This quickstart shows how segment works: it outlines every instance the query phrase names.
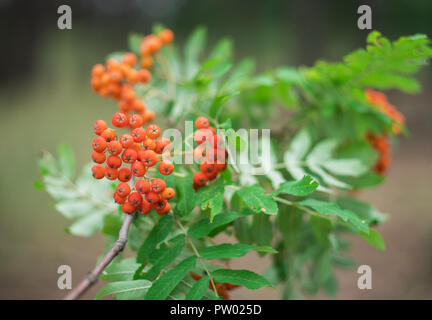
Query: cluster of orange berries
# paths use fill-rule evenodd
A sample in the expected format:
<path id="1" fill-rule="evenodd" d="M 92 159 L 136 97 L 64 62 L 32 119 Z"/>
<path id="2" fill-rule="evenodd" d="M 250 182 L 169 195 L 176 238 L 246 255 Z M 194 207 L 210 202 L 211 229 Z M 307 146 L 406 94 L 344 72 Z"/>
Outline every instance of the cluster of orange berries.
<path id="1" fill-rule="evenodd" d="M 152 122 L 156 116 L 153 111 L 147 110 L 144 102 L 136 97 L 133 85 L 138 83 L 145 84 L 151 80 L 151 74 L 148 69 L 152 67 L 153 63 L 153 59 L 152 55 L 159 51 L 163 46 L 172 42 L 174 38 L 174 34 L 171 30 L 165 29 L 157 35 L 151 34 L 144 37 L 140 46 L 140 62 L 137 68 L 138 58 L 133 52 L 128 52 L 123 55 L 120 62 L 114 59 L 108 59 L 105 65 L 97 64 L 93 67 L 91 77 L 91 85 L 94 91 L 103 97 L 111 97 L 118 102 L 119 111 L 126 114 L 127 123 L 131 128 L 138 127 L 146 123 Z M 129 115 L 132 111 L 134 115 Z"/>
<path id="2" fill-rule="evenodd" d="M 385 94 L 381 92 L 371 89 L 367 89 L 365 92 L 367 101 L 381 112 L 387 116 L 393 121 L 392 128 L 393 133 L 397 135 L 401 133 L 402 128 L 405 124 L 405 116 L 397 110 L 394 106 L 389 103 Z M 366 139 L 377 152 L 378 154 L 378 158 L 374 166 L 374 171 L 379 174 L 383 175 L 388 169 L 391 163 L 391 147 L 389 139 L 386 133 L 378 134 L 367 133 Z"/>
<path id="3" fill-rule="evenodd" d="M 121 135 L 118 139 L 115 129 L 109 128 L 104 120 L 98 120 L 94 123 L 93 130 L 97 136 L 92 143 L 93 152 L 92 158 L 97 164 L 92 167 L 93 178 L 99 179 L 120 180 L 113 197 L 117 204 L 121 204 L 124 213 L 133 213 L 148 214 L 153 208 L 160 216 L 167 213 L 172 209 L 168 201 L 175 196 L 175 190 L 167 186 L 163 179 L 146 177 L 149 168 L 158 165 L 159 172 L 163 175 L 170 175 L 174 169 L 174 165 L 171 161 L 161 160 L 163 152 L 170 147 L 170 140 L 160 137 L 161 131 L 157 125 L 149 124 L 145 129 L 143 125 L 153 121 L 155 117 L 154 112 L 146 109 L 145 103 L 141 100 L 136 98 L 133 87 L 134 83 L 148 83 L 152 77 L 148 69 L 152 66 L 153 62 L 151 55 L 155 53 L 165 44 L 171 43 L 174 37 L 172 31 L 165 29 L 157 35 L 150 35 L 143 38 L 140 48 L 142 69 L 134 69 L 138 59 L 136 55 L 129 52 L 124 54 L 120 63 L 110 58 L 104 66 L 99 64 L 95 65 L 92 71 L 91 85 L 96 92 L 105 97 L 111 97 L 118 101 L 119 111 L 114 114 L 111 120 L 114 127 L 119 128 L 129 128 L 132 132 Z M 106 162 L 106 166 L 101 165 Z"/>
<path id="4" fill-rule="evenodd" d="M 227 291 L 230 291 L 241 286 L 237 285 L 236 285 L 229 283 L 221 283 L 215 282 L 215 288 L 219 297 L 223 297 L 228 300 L 230 299 L 230 297 Z M 201 279 L 202 277 L 194 273 L 191 273 L 191 277 L 195 280 L 197 281 Z M 213 291 L 213 287 L 211 283 L 209 283 L 209 289 L 212 289 Z"/>
<path id="5" fill-rule="evenodd" d="M 195 126 L 197 130 L 194 135 L 194 139 L 197 145 L 197 146 L 193 151 L 194 158 L 200 163 L 200 171 L 196 172 L 193 177 L 193 186 L 195 190 L 197 190 L 206 185 L 208 181 L 216 178 L 220 172 L 226 169 L 227 165 L 227 151 L 224 146 L 224 140 L 221 136 L 217 134 L 215 128 L 211 126 L 208 119 L 204 117 L 198 117 L 195 122 Z"/>

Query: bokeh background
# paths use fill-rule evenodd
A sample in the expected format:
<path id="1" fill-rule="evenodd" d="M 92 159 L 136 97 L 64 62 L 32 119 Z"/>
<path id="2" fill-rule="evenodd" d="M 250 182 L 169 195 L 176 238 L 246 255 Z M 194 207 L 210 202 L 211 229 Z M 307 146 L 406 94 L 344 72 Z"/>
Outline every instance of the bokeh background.
<path id="1" fill-rule="evenodd" d="M 189 32 L 199 25 L 207 25 L 210 43 L 224 36 L 231 36 L 235 43 L 237 59 L 247 56 L 255 57 L 260 71 L 279 65 L 309 65 L 319 58 L 335 61 L 354 49 L 363 46 L 368 32 L 357 30 L 357 6 L 368 3 L 373 8 L 373 27 L 392 39 L 421 32 L 432 37 L 432 4 L 431 0 L 355 1 L 288 1 L 138 0 L 26 1 L 0 0 L 0 133 L 1 137 L 0 220 L 0 299 L 59 299 L 66 293 L 57 288 L 57 266 L 64 264 L 72 266 L 74 284 L 78 282 L 94 264 L 104 245 L 102 237 L 80 238 L 65 234 L 62 229 L 69 222 L 52 209 L 51 200 L 46 193 L 34 189 L 33 181 L 39 178 L 35 158 L 42 148 L 54 152 L 59 142 L 66 142 L 74 148 L 79 168 L 89 160 L 92 122 L 98 118 L 108 118 L 114 109 L 113 103 L 93 94 L 89 86 L 89 76 L 92 65 L 102 61 L 108 52 L 125 49 L 128 31 L 150 33 L 152 23 L 161 22 L 175 31 L 177 43 L 182 43 Z M 432 70 L 430 66 L 421 71 L 422 93 L 412 96 L 396 92 L 389 92 L 390 101 L 406 115 L 410 133 L 393 151 L 394 160 L 386 184 L 361 195 L 381 210 L 390 213 L 390 220 L 378 228 L 387 243 L 387 252 L 377 251 L 358 238 L 353 238 L 352 257 L 360 264 L 369 264 L 373 271 L 373 290 L 358 290 L 356 269 L 339 271 L 340 283 L 339 299 L 432 299 L 432 204 L 431 190 L 432 170 L 431 127 Z M 73 12 L 73 30 L 57 30 L 57 6 L 69 3 Z M 259 299 L 274 299 L 279 297 L 275 290 L 265 289 L 257 291 L 238 289 L 232 293 L 232 298 Z M 238 268 L 253 264 L 261 272 L 269 263 L 250 254 L 231 265 Z M 101 283 L 85 296 L 91 299 Z"/>

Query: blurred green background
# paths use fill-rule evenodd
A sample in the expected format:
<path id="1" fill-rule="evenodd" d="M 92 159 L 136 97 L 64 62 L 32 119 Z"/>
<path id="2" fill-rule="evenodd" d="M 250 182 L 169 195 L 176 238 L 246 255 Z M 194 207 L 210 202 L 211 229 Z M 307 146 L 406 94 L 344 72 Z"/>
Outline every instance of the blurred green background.
<path id="1" fill-rule="evenodd" d="M 355 1 L 257 1 L 140 0 L 24 1 L 0 0 L 1 47 L 0 54 L 0 133 L 3 138 L 2 145 L 0 191 L 0 299 L 60 299 L 65 292 L 57 288 L 57 267 L 64 264 L 72 266 L 74 285 L 78 282 L 94 264 L 104 246 L 102 237 L 80 238 L 68 235 L 62 229 L 69 222 L 53 209 L 47 193 L 35 190 L 32 183 L 39 178 L 36 163 L 37 153 L 44 148 L 54 153 L 59 142 L 67 142 L 75 150 L 78 168 L 90 160 L 91 127 L 96 118 L 108 119 L 116 107 L 112 101 L 102 99 L 90 91 L 89 76 L 92 65 L 102 61 L 109 52 L 126 49 L 126 38 L 130 30 L 148 34 L 154 22 L 161 22 L 175 31 L 178 44 L 198 25 L 207 25 L 211 43 L 226 35 L 235 40 L 236 58 L 250 56 L 256 59 L 259 72 L 278 65 L 309 65 L 319 58 L 335 61 L 354 49 L 363 46 L 368 31 L 357 30 L 357 7 L 361 4 L 370 4 L 373 11 L 373 27 L 391 39 L 416 33 L 424 33 L 432 37 L 432 4 L 431 0 Z M 360 195 L 385 212 L 390 213 L 390 220 L 379 229 L 387 244 L 387 252 L 377 251 L 355 237 L 352 255 L 359 265 L 368 263 L 373 269 L 373 290 L 358 290 L 356 269 L 340 271 L 340 299 L 432 299 L 432 205 L 430 199 L 432 172 L 432 134 L 430 102 L 431 98 L 432 68 L 428 67 L 421 72 L 422 93 L 410 96 L 395 92 L 389 92 L 390 101 L 406 114 L 410 135 L 394 148 L 393 166 L 388 175 L 388 180 L 381 187 Z M 57 7 L 61 4 L 70 4 L 73 14 L 73 30 L 57 30 Z M 277 298 L 279 294 L 269 289 L 251 291 L 240 289 L 233 292 L 232 298 L 257 299 Z M 261 272 L 269 263 L 251 254 L 232 263 L 233 268 L 253 263 Z M 97 286 L 86 297 L 93 298 Z"/>

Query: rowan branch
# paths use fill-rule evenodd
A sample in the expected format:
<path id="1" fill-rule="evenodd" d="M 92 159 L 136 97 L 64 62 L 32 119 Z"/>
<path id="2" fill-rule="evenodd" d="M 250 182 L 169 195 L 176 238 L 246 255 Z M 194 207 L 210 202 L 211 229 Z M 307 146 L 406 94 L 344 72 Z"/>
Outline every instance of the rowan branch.
<path id="1" fill-rule="evenodd" d="M 93 285 L 98 281 L 99 276 L 102 272 L 120 252 L 124 249 L 127 242 L 129 229 L 134 217 L 134 214 L 125 214 L 124 220 L 119 233 L 119 237 L 112 247 L 108 252 L 102 259 L 86 277 L 73 289 L 62 299 L 67 300 L 75 300 L 79 298 Z"/>

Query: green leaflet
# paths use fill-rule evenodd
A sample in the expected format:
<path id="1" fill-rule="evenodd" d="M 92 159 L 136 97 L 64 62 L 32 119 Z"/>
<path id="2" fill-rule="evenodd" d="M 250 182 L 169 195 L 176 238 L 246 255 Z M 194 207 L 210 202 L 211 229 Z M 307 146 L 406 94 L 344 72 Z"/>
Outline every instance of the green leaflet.
<path id="1" fill-rule="evenodd" d="M 386 250 L 386 246 L 381 236 L 376 230 L 372 229 L 370 229 L 369 234 L 362 232 L 360 234 L 367 242 L 379 250 Z"/>
<path id="2" fill-rule="evenodd" d="M 314 181 L 312 177 L 308 176 L 304 176 L 301 180 L 295 181 L 288 181 L 281 184 L 277 190 L 271 193 L 276 196 L 282 193 L 288 194 L 296 196 L 306 196 L 314 192 L 319 186 L 318 182 Z"/>
<path id="3" fill-rule="evenodd" d="M 340 208 L 337 204 L 327 202 L 311 198 L 299 202 L 300 205 L 305 206 L 311 208 L 315 210 L 319 213 L 325 215 L 336 215 L 344 221 L 349 222 L 355 231 L 359 232 L 361 231 L 367 233 L 369 232 L 369 228 L 366 222 L 362 220 L 353 212 L 349 210 L 345 210 Z"/>
<path id="4" fill-rule="evenodd" d="M 204 296 L 207 291 L 209 287 L 209 276 L 205 276 L 203 277 L 197 281 L 196 281 L 192 287 L 186 295 L 186 300 L 196 300 L 200 299 Z"/>
<path id="5" fill-rule="evenodd" d="M 210 221 L 213 221 L 214 217 L 222 211 L 223 207 L 224 185 L 224 179 L 218 179 L 212 184 L 206 187 L 202 188 L 196 193 L 195 200 L 195 205 L 201 205 L 202 210 L 210 209 Z"/>
<path id="6" fill-rule="evenodd" d="M 253 246 L 251 245 L 238 243 L 234 244 L 230 244 L 226 243 L 227 244 L 222 244 L 215 246 L 207 247 L 200 251 L 200 256 L 205 259 L 209 260 L 214 259 L 230 258 L 241 257 L 245 255 L 249 252 L 253 250 L 261 252 L 276 253 L 278 252 L 269 246 Z"/>
<path id="7" fill-rule="evenodd" d="M 166 215 L 161 218 L 158 223 L 152 230 L 141 246 L 138 250 L 137 257 L 137 262 L 142 263 L 146 262 L 148 256 L 155 248 L 157 244 L 165 239 L 171 230 L 174 222 L 173 217 L 169 215 Z"/>
<path id="8" fill-rule="evenodd" d="M 109 283 L 102 287 L 100 291 L 96 295 L 95 299 L 99 299 L 107 295 L 113 295 L 117 297 L 117 299 L 124 300 L 135 300 L 143 298 L 146 294 L 148 290 L 152 285 L 151 281 L 145 280 L 135 280 L 131 281 L 122 281 Z"/>
<path id="9" fill-rule="evenodd" d="M 242 215 L 242 214 L 234 212 L 229 212 L 225 213 L 222 213 L 216 216 L 212 222 L 211 222 L 209 218 L 202 219 L 188 229 L 188 235 L 193 238 L 198 239 L 203 237 L 211 233 L 215 229 L 219 227 L 232 222 Z"/>
<path id="10" fill-rule="evenodd" d="M 271 283 L 264 277 L 253 272 L 248 270 L 219 269 L 218 269 L 214 271 L 213 270 L 212 275 L 215 281 L 221 283 L 227 283 L 244 286 L 250 289 L 258 289 L 262 287 L 267 286 L 272 287 Z"/>
<path id="11" fill-rule="evenodd" d="M 188 272 L 194 268 L 196 263 L 197 258 L 196 256 L 192 256 L 185 259 L 177 265 L 168 271 L 154 282 L 151 288 L 149 289 L 145 298 L 147 300 L 160 300 L 165 299 L 181 280 L 186 276 Z"/>
<path id="12" fill-rule="evenodd" d="M 176 206 L 176 213 L 181 217 L 187 217 L 195 206 L 194 196 L 194 192 L 191 187 L 193 184 L 193 178 L 191 174 L 187 174 L 186 176 L 178 180 L 177 189 L 177 196 L 179 200 Z"/>
<path id="13" fill-rule="evenodd" d="M 75 170 L 75 158 L 72 150 L 69 146 L 64 143 L 63 143 L 59 145 L 57 150 L 59 165 L 60 170 L 63 175 L 69 179 L 73 179 L 74 174 Z"/>
<path id="14" fill-rule="evenodd" d="M 111 263 L 102 273 L 99 278 L 103 280 L 109 280 L 118 282 L 119 281 L 124 281 L 133 280 L 134 273 L 140 265 L 137 263 L 135 258 L 128 258 L 120 261 Z"/>
<path id="15" fill-rule="evenodd" d="M 278 208 L 277 204 L 270 194 L 265 194 L 265 191 L 257 184 L 251 186 L 242 188 L 237 191 L 237 193 L 243 200 L 250 209 L 257 213 L 262 212 L 266 214 L 274 215 L 277 214 Z"/>

